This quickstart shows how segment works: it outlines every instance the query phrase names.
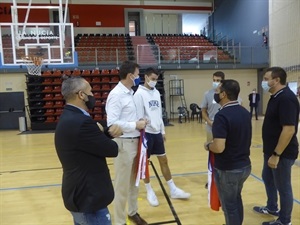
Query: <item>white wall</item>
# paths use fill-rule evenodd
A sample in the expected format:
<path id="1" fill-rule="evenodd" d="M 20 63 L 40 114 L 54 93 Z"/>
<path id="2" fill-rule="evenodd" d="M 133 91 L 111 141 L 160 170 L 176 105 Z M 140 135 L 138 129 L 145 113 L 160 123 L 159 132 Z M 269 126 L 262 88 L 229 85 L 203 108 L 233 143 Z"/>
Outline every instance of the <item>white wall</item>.
<path id="1" fill-rule="evenodd" d="M 116 27 L 112 28 L 94 27 L 74 27 L 74 35 L 87 33 L 88 34 L 94 34 L 98 33 L 103 34 L 125 34 L 125 27 Z"/>
<path id="2" fill-rule="evenodd" d="M 156 34 L 174 34 L 178 33 L 178 14 L 165 14 L 155 13 L 145 12 L 144 14 L 145 28 L 145 33 Z"/>
<path id="3" fill-rule="evenodd" d="M 170 113 L 169 104 L 169 80 L 173 79 L 169 75 L 177 75 L 178 79 L 183 79 L 184 83 L 185 97 L 188 108 L 191 103 L 196 103 L 200 105 L 206 91 L 212 88 L 212 74 L 218 70 L 176 70 L 174 71 L 165 71 L 164 75 L 165 79 L 166 100 L 167 104 L 166 106 L 168 113 Z M 244 106 L 248 109 L 248 96 L 251 92 L 253 88 L 257 88 L 257 69 L 247 70 L 242 70 L 221 70 L 225 73 L 226 79 L 234 79 L 238 81 L 241 89 L 240 94 Z M 180 105 L 179 100 L 174 104 Z"/>
<path id="4" fill-rule="evenodd" d="M 299 81 L 300 79 L 300 72 L 299 68 L 300 62 L 300 0 L 269 0 L 269 35 L 270 57 L 270 66 L 290 67 L 287 71 L 287 81 L 298 81 L 298 88 L 300 85 Z M 265 102 L 269 101 L 268 95 L 264 95 Z M 264 105 L 264 110 L 265 112 L 266 105 Z"/>
<path id="5" fill-rule="evenodd" d="M 286 67 L 295 65 L 299 65 L 300 61 L 300 12 L 300 0 L 269 0 L 269 40 L 271 55 L 271 66 L 277 66 Z"/>

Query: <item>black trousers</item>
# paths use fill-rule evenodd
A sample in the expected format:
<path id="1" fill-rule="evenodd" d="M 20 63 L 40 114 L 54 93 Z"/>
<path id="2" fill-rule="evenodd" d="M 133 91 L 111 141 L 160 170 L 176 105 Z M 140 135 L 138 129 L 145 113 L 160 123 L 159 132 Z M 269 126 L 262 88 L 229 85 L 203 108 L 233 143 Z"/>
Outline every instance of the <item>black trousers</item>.
<path id="1" fill-rule="evenodd" d="M 256 106 L 250 106 L 250 114 L 252 118 L 253 110 L 254 108 L 256 120 L 258 119 L 258 107 Z"/>

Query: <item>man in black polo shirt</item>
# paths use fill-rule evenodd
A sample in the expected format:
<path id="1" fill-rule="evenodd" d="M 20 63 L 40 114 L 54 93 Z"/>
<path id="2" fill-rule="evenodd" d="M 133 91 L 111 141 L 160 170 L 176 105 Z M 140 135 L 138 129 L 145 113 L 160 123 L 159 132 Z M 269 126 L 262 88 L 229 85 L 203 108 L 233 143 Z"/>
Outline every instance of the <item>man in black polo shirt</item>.
<path id="1" fill-rule="evenodd" d="M 267 197 L 267 205 L 263 207 L 256 206 L 252 209 L 256 212 L 263 214 L 268 214 L 280 217 L 275 221 L 261 223 L 264 225 L 291 225 L 291 217 L 293 205 L 293 195 L 291 183 L 291 168 L 298 156 L 298 141 L 296 136 L 297 132 L 299 117 L 299 103 L 294 93 L 286 85 L 286 73 L 281 67 L 273 67 L 266 70 L 264 77 L 264 81 L 262 81 L 262 86 L 264 90 L 272 94 L 268 103 L 262 130 L 264 161 L 262 173 L 262 177 L 264 181 Z M 280 200 L 280 211 L 278 210 L 277 197 L 277 191 L 279 192 Z"/>
<path id="2" fill-rule="evenodd" d="M 241 196 L 243 185 L 251 172 L 250 149 L 252 133 L 251 118 L 248 111 L 243 107 L 237 101 L 240 90 L 239 83 L 234 80 L 222 80 L 216 91 L 214 97 L 215 101 L 221 105 L 220 111 L 215 116 L 212 128 L 213 137 L 213 141 L 205 143 L 206 150 L 212 151 L 215 156 L 215 161 L 213 173 L 222 207 L 225 217 L 226 225 L 241 225 L 243 222 L 243 204 Z"/>

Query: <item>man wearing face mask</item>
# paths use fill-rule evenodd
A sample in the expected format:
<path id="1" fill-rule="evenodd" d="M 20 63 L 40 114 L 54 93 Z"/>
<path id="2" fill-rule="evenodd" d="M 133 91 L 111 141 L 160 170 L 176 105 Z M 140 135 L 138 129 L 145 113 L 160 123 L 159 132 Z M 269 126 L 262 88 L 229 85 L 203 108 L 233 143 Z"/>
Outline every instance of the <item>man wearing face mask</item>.
<path id="1" fill-rule="evenodd" d="M 248 100 L 249 98 L 250 114 L 252 118 L 253 110 L 254 108 L 256 120 L 258 120 L 258 104 L 260 100 L 260 94 L 257 93 L 255 87 L 250 95 L 249 93 L 249 95 Z"/>
<path id="2" fill-rule="evenodd" d="M 123 131 L 123 135 L 115 139 L 118 145 L 119 151 L 119 156 L 114 160 L 115 172 L 114 187 L 115 191 L 114 208 L 114 225 L 122 225 L 126 224 L 127 214 L 129 219 L 137 225 L 147 225 L 147 223 L 138 213 L 138 206 L 137 201 L 139 188 L 135 186 L 135 176 L 137 167 L 136 162 L 140 130 L 146 128 L 147 120 L 137 115 L 137 109 L 134 103 L 132 87 L 138 85 L 140 81 L 138 64 L 133 62 L 125 61 L 121 66 L 119 71 L 120 81 L 113 90 L 109 93 L 106 104 L 107 120 L 108 125 L 115 124 L 119 125 Z M 128 214 L 126 211 L 126 203 L 128 203 Z"/>
<path id="3" fill-rule="evenodd" d="M 250 174 L 251 170 L 250 153 L 250 149 L 252 134 L 251 118 L 249 116 L 249 112 L 243 107 L 239 103 L 237 99 L 240 91 L 240 87 L 238 82 L 234 80 L 222 80 L 215 93 L 214 96 L 215 101 L 221 105 L 219 111 L 215 116 L 212 128 L 213 137 L 213 141 L 204 143 L 205 149 L 213 153 L 215 158 L 214 169 L 214 180 L 216 184 L 223 211 L 225 216 L 226 225 L 242 225 L 243 221 L 243 204 L 241 194 L 244 182 Z"/>
<path id="4" fill-rule="evenodd" d="M 214 100 L 214 94 L 216 89 L 220 83 L 220 81 L 225 79 L 225 75 L 222 71 L 218 71 L 213 74 L 212 90 L 211 88 L 209 91 L 205 92 L 203 100 L 200 106 L 202 113 L 202 118 L 205 120 L 206 124 L 206 140 L 207 142 L 212 141 L 213 137 L 212 136 L 212 126 L 214 119 L 215 114 L 216 114 L 221 106 Z M 209 170 L 208 173 L 208 181 L 211 179 L 211 170 Z M 204 186 L 210 191 L 210 187 L 208 187 L 210 183 L 211 182 L 209 182 Z M 210 192 L 208 192 L 208 196 L 210 196 Z"/>
<path id="5" fill-rule="evenodd" d="M 145 131 L 148 146 L 147 153 L 149 159 L 151 155 L 156 155 L 158 159 L 162 173 L 170 189 L 171 198 L 178 199 L 188 199 L 190 196 L 190 194 L 185 192 L 177 187 L 173 181 L 169 167 L 164 145 L 165 137 L 165 133 L 164 124 L 162 118 L 162 110 L 160 94 L 158 90 L 155 87 L 158 77 L 157 72 L 152 68 L 147 68 L 145 72 L 145 81 L 144 85 L 140 85 L 134 95 L 134 101 L 136 105 L 138 118 L 146 118 L 148 121 Z M 149 177 L 144 180 L 147 192 L 147 200 L 151 206 L 158 206 L 159 202 L 151 186 Z"/>
<path id="6" fill-rule="evenodd" d="M 268 103 L 263 124 L 262 131 L 264 161 L 262 173 L 262 177 L 264 181 L 265 188 L 267 196 L 267 206 L 256 206 L 252 209 L 256 212 L 267 215 L 278 216 L 277 221 L 265 222 L 261 223 L 264 225 L 291 225 L 291 218 L 293 206 L 293 194 L 291 180 L 291 169 L 299 153 L 299 146 L 297 138 L 299 115 L 299 103 L 296 96 L 286 85 L 287 74 L 281 67 L 272 67 L 267 69 L 262 82 L 262 87 L 265 92 L 271 92 L 271 97 Z M 277 193 L 279 193 L 280 201 L 280 211 L 278 208 L 278 197 Z"/>
<path id="7" fill-rule="evenodd" d="M 118 146 L 111 138 L 120 136 L 122 132 L 119 126 L 113 125 L 105 129 L 94 121 L 87 111 L 94 107 L 95 101 L 90 84 L 83 78 L 78 76 L 74 77 L 63 76 L 62 94 L 66 102 L 63 112 L 61 115 L 55 131 L 55 146 L 58 156 L 63 168 L 62 191 L 62 195 L 65 207 L 71 212 L 75 225 L 111 225 L 110 214 L 107 207 L 112 201 L 114 197 L 114 191 L 106 161 L 106 157 L 116 157 L 118 154 Z"/>

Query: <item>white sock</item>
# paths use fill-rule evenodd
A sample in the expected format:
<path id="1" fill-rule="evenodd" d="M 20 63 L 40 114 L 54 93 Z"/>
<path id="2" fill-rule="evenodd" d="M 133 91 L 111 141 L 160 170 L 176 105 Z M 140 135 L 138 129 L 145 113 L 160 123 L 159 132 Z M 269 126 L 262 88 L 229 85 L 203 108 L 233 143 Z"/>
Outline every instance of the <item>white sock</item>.
<path id="1" fill-rule="evenodd" d="M 151 186 L 150 181 L 149 183 L 145 183 L 146 190 L 147 192 L 152 191 L 153 191 L 152 187 Z"/>
<path id="2" fill-rule="evenodd" d="M 170 192 L 174 192 L 176 189 L 177 188 L 173 180 L 171 178 L 168 182 L 167 180 L 168 187 L 169 185 Z"/>

